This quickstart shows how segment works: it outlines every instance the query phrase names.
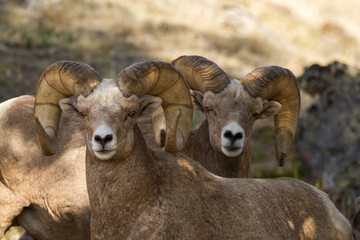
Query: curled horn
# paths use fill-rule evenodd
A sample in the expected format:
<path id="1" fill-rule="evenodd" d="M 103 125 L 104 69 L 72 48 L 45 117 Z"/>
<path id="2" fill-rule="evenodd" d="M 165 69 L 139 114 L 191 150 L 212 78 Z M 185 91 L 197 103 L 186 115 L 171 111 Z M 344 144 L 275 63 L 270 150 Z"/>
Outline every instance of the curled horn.
<path id="1" fill-rule="evenodd" d="M 162 100 L 162 107 L 164 112 L 167 130 L 164 150 L 170 152 L 176 152 L 181 150 L 184 146 L 191 130 L 192 116 L 192 110 L 191 99 L 188 87 L 181 73 L 168 63 L 160 61 L 149 61 L 135 64 L 121 71 L 115 79 L 122 93 L 128 97 L 134 94 L 140 98 L 146 94 L 160 97 Z"/>
<path id="2" fill-rule="evenodd" d="M 191 89 L 199 91 L 203 93 L 207 91 L 220 92 L 224 88 L 230 83 L 230 79 L 226 73 L 217 65 L 213 62 L 207 59 L 200 56 L 182 56 L 172 61 L 172 63 L 184 76 Z M 163 111 L 160 106 L 152 115 L 152 123 L 156 142 L 159 147 L 164 147 L 164 135 L 165 123 Z"/>
<path id="3" fill-rule="evenodd" d="M 253 97 L 260 97 L 265 100 L 273 100 L 279 102 L 281 105 L 281 109 L 274 119 L 275 131 L 275 144 L 277 164 L 280 166 L 284 166 L 287 155 L 287 152 L 294 138 L 300 111 L 300 94 L 298 84 L 295 76 L 290 70 L 277 66 L 270 66 L 268 67 L 262 67 L 254 70 L 243 77 L 240 81 Z"/>
<path id="4" fill-rule="evenodd" d="M 180 57 L 172 61 L 172 63 L 184 76 L 191 89 L 199 91 L 203 93 L 210 91 L 217 93 L 223 90 L 230 82 L 230 78 L 218 65 L 211 61 L 203 57 L 199 56 L 180 56 Z"/>
<path id="5" fill-rule="evenodd" d="M 60 61 L 52 64 L 43 72 L 38 83 L 35 100 L 34 113 L 34 123 L 40 146 L 44 155 L 49 156 L 55 154 L 56 148 L 56 138 L 61 112 L 59 105 L 59 101 L 64 98 L 74 95 L 77 96 L 81 95 L 86 96 L 91 93 L 94 88 L 102 81 L 102 77 L 92 68 L 86 64 L 78 62 Z"/>

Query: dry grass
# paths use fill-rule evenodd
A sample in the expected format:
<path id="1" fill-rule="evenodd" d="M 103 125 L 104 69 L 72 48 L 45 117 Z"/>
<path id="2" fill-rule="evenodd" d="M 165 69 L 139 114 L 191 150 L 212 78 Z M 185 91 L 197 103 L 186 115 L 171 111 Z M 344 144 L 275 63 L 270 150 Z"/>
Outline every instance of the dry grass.
<path id="1" fill-rule="evenodd" d="M 64 0 L 14 0 L 3 3 L 0 8 L 0 88 L 0 100 L 28 93 L 34 93 L 37 80 L 43 69 L 55 60 L 68 59 L 86 62 L 94 67 L 106 77 L 113 76 L 123 68 L 135 62 L 150 59 L 158 59 L 169 61 L 183 54 L 195 54 L 202 55 L 216 62 L 234 77 L 239 77 L 256 67 L 273 64 L 285 66 L 299 75 L 305 66 L 315 62 L 327 63 L 335 59 L 360 68 L 360 36 L 359 15 L 356 11 L 360 4 L 358 0 L 334 1 L 330 5 L 323 1 L 300 0 L 295 2 L 274 0 L 251 1 L 247 0 L 228 0 L 220 1 L 212 0 L 184 1 L 164 0 L 148 1 L 140 0 L 128 1 L 106 0 L 80 0 L 76 1 Z"/>
<path id="2" fill-rule="evenodd" d="M 275 0 L 252 1 L 244 0 L 228 0 L 224 1 L 206 0 L 193 1 L 189 0 L 177 1 L 160 0 L 152 1 L 136 0 L 132 1 L 100 0 L 79 1 L 59 0 L 46 1 L 42 0 L 22 0 L 23 4 L 6 4 L 2 12 L 5 24 L 1 29 L 0 40 L 18 42 L 22 47 L 32 48 L 39 46 L 64 48 L 74 52 L 75 58 L 93 61 L 95 57 L 108 58 L 109 67 L 104 66 L 106 73 L 114 73 L 122 68 L 115 66 L 111 67 L 112 57 L 130 52 L 153 59 L 171 60 L 182 54 L 199 54 L 214 60 L 236 77 L 258 66 L 272 64 L 276 64 L 290 68 L 296 73 L 300 73 L 304 66 L 314 62 L 327 63 L 335 59 L 353 65 L 360 66 L 360 26 L 356 23 L 360 22 L 360 17 L 355 10 L 360 8 L 360 2 L 356 0 L 332 1 L 331 6 L 324 1 L 299 0 L 295 2 Z"/>

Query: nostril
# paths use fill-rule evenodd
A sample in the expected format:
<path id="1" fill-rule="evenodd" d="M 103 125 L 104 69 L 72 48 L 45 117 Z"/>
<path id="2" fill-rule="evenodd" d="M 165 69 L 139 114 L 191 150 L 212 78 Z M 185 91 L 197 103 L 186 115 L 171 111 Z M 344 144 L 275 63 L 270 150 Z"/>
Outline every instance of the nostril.
<path id="1" fill-rule="evenodd" d="M 104 141 L 105 143 L 108 142 L 112 141 L 113 137 L 112 134 L 108 134 L 110 135 L 106 135 Z"/>
<path id="2" fill-rule="evenodd" d="M 101 142 L 102 138 L 98 135 L 97 134 L 94 138 L 95 141 L 97 142 Z"/>
<path id="3" fill-rule="evenodd" d="M 224 137 L 228 138 L 232 138 L 233 135 L 231 131 L 227 130 L 224 132 Z"/>
<path id="4" fill-rule="evenodd" d="M 235 139 L 242 139 L 243 137 L 243 133 L 242 132 L 238 132 L 235 136 Z"/>
<path id="5" fill-rule="evenodd" d="M 230 130 L 226 130 L 224 133 L 224 137 L 230 140 L 232 145 L 236 140 L 240 140 L 243 139 L 244 135 L 243 132 L 237 132 L 236 134 L 232 134 L 234 133 Z"/>

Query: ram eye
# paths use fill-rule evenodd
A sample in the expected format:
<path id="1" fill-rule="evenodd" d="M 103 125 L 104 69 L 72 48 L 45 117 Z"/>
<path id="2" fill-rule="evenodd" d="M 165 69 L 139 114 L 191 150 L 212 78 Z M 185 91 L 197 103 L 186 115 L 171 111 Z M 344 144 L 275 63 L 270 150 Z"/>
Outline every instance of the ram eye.
<path id="1" fill-rule="evenodd" d="M 134 118 L 136 114 L 136 111 L 133 111 L 128 114 L 127 115 L 132 118 Z"/>
<path id="2" fill-rule="evenodd" d="M 252 115 L 254 118 L 257 118 L 261 115 L 259 113 L 255 113 Z"/>
<path id="3" fill-rule="evenodd" d="M 214 110 L 210 107 L 205 107 L 205 111 L 208 112 L 210 112 Z"/>
<path id="4" fill-rule="evenodd" d="M 86 113 L 82 112 L 80 112 L 80 116 L 83 118 L 84 118 L 88 115 Z"/>

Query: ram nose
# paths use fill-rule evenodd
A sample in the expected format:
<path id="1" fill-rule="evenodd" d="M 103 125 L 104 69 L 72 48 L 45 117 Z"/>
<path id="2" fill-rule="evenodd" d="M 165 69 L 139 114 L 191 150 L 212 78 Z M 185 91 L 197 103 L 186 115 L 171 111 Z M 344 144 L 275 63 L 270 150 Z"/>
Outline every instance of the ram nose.
<path id="1" fill-rule="evenodd" d="M 101 160 L 108 160 L 112 158 L 116 152 L 117 146 L 117 139 L 115 134 L 114 136 L 112 129 L 106 125 L 105 124 L 100 126 L 94 131 L 92 139 L 92 149 L 97 158 Z"/>
<path id="2" fill-rule="evenodd" d="M 116 147 L 116 137 L 113 133 L 112 129 L 106 125 L 104 124 L 96 128 L 96 129 L 93 134 L 92 143 L 94 152 L 95 151 L 108 150 L 112 149 L 111 150 Z"/>
<path id="3" fill-rule="evenodd" d="M 113 140 L 113 136 L 112 134 L 108 134 L 104 137 L 100 136 L 101 135 L 96 135 L 94 136 L 94 140 L 98 143 L 102 145 L 103 148 L 105 148 L 105 145 Z"/>
<path id="4" fill-rule="evenodd" d="M 238 124 L 235 122 L 233 122 L 223 127 L 221 137 L 222 151 L 226 156 L 231 157 L 235 157 L 241 154 L 244 145 L 244 141 L 245 135 L 243 128 Z"/>
<path id="5" fill-rule="evenodd" d="M 238 132 L 232 132 L 231 130 L 227 130 L 225 131 L 223 136 L 228 139 L 230 140 L 232 146 L 233 144 L 234 146 L 234 142 L 238 140 L 241 140 L 243 137 L 243 133 L 242 131 Z"/>

